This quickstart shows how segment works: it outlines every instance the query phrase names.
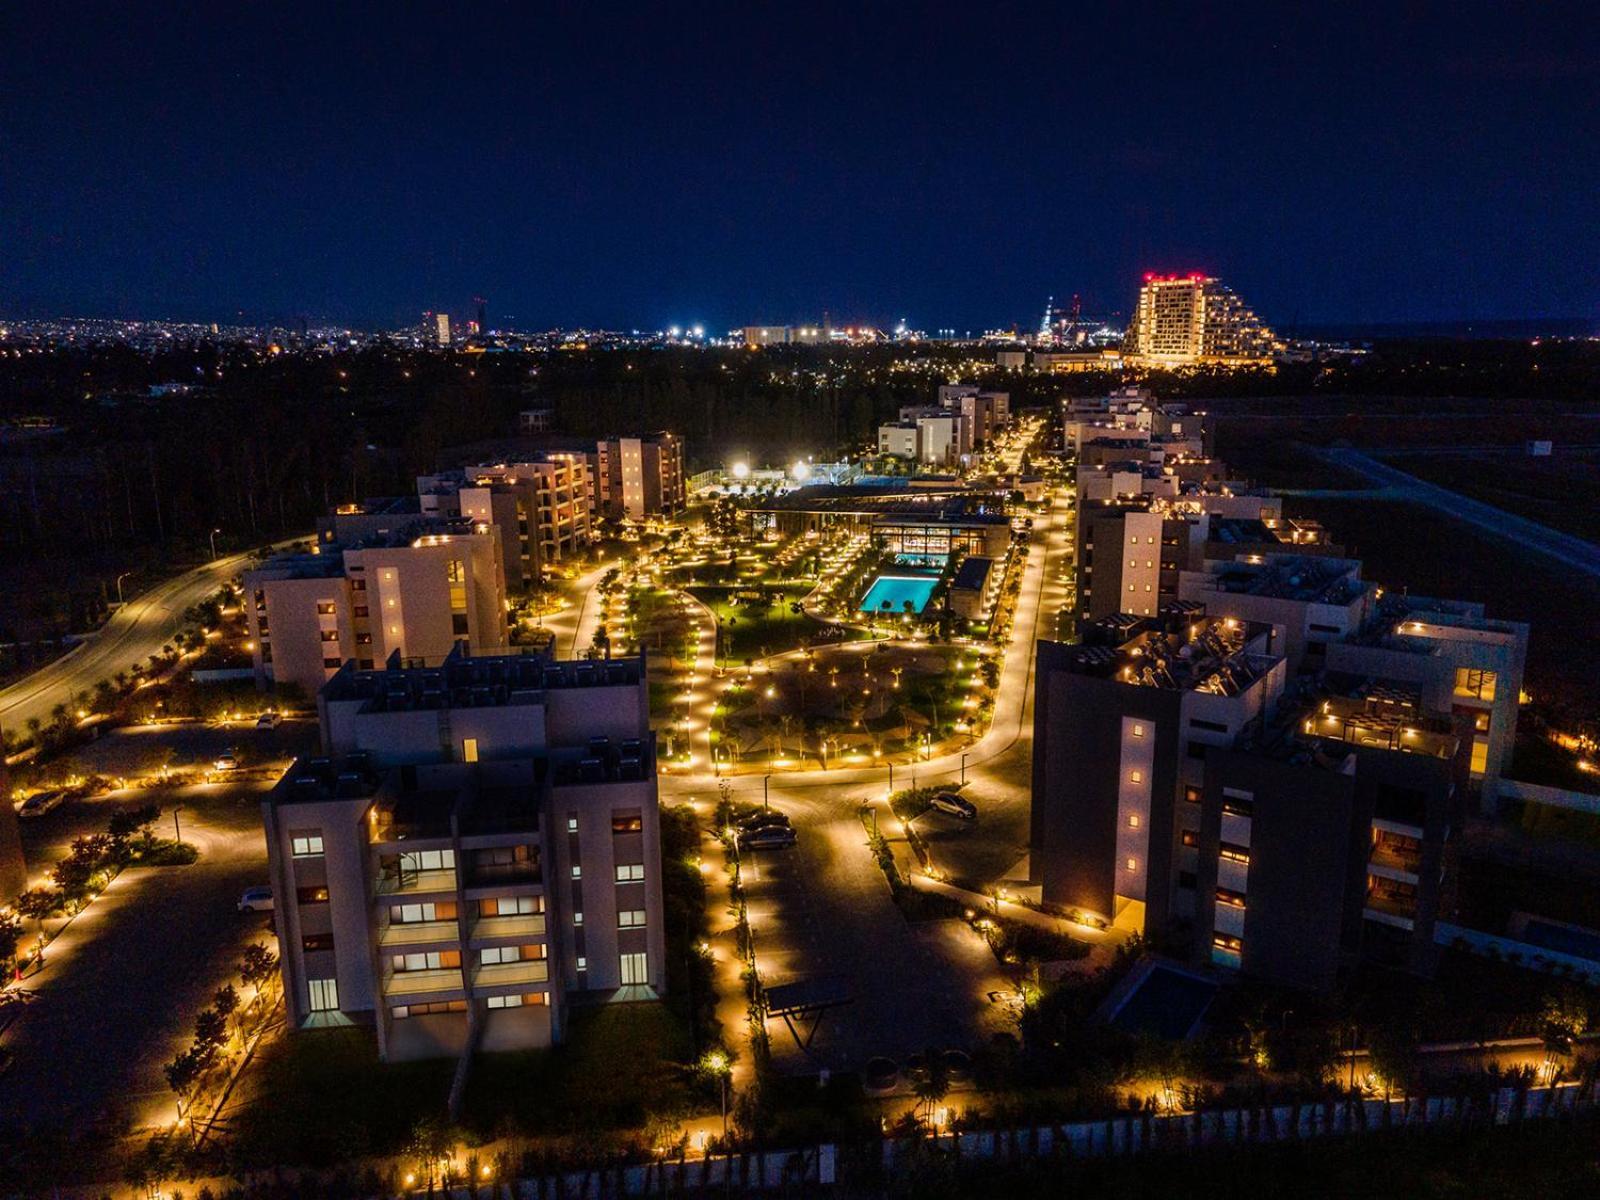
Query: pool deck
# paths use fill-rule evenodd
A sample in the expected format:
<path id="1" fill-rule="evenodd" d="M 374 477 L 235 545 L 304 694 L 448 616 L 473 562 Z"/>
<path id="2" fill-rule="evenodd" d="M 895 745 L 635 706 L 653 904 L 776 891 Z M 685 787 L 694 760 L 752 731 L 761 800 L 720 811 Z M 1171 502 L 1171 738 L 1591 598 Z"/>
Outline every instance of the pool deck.
<path id="1" fill-rule="evenodd" d="M 937 577 L 923 575 L 879 574 L 861 601 L 859 612 L 874 614 L 885 611 L 882 606 L 886 600 L 889 604 L 889 612 L 893 614 L 903 613 L 906 600 L 912 602 L 916 613 L 920 614 L 927 606 L 937 585 Z"/>

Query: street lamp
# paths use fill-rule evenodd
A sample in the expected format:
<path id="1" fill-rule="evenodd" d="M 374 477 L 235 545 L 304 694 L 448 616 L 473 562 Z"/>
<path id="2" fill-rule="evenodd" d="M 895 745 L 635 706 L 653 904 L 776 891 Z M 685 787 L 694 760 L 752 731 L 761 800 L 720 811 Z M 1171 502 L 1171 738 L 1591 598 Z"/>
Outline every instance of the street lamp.
<path id="1" fill-rule="evenodd" d="M 181 803 L 175 803 L 173 809 L 173 813 L 175 836 L 175 841 L 181 844 L 181 830 L 179 820 L 179 812 L 181 809 Z"/>
<path id="2" fill-rule="evenodd" d="M 211 557 L 214 562 L 217 556 L 215 545 L 215 537 L 217 533 L 221 532 L 219 528 L 215 528 L 210 531 L 209 537 L 210 541 Z"/>
<path id="3" fill-rule="evenodd" d="M 132 571 L 122 572 L 116 579 L 116 586 L 119 605 L 123 603 L 123 581 Z"/>
<path id="4" fill-rule="evenodd" d="M 960 770 L 960 781 L 962 787 L 965 783 L 966 762 L 968 757 L 967 752 L 961 753 Z"/>
<path id="5" fill-rule="evenodd" d="M 702 1061 L 703 1068 L 719 1078 L 721 1104 L 722 1134 L 725 1143 L 727 1138 L 727 1124 L 728 1080 L 731 1073 L 731 1064 L 727 1055 L 720 1049 L 708 1053 Z"/>
<path id="6" fill-rule="evenodd" d="M 763 776 L 763 811 L 770 811 L 769 792 L 769 782 L 771 777 L 770 773 Z"/>

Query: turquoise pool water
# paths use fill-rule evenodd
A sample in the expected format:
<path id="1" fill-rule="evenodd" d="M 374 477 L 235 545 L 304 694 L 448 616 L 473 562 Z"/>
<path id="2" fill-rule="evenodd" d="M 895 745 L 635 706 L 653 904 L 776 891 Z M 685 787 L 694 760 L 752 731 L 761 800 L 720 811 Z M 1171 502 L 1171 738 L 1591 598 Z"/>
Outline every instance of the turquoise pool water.
<path id="1" fill-rule="evenodd" d="M 888 612 L 899 615 L 905 611 L 905 603 L 910 600 L 913 612 L 921 613 L 928 603 L 936 586 L 936 580 L 928 577 L 882 575 L 877 578 L 861 602 L 860 612 L 884 613 L 883 602 L 888 601 Z"/>

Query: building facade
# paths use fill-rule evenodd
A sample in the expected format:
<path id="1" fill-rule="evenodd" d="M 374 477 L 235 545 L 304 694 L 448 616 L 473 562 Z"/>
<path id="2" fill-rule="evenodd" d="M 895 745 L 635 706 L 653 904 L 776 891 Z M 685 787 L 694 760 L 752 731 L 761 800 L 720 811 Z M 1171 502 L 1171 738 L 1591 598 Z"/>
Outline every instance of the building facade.
<path id="1" fill-rule="evenodd" d="M 632 437 L 613 438 L 597 442 L 593 481 L 596 512 L 607 519 L 641 521 L 650 517 L 674 515 L 684 508 L 687 497 L 682 440 L 666 430 Z"/>
<path id="2" fill-rule="evenodd" d="M 1151 365 L 1179 366 L 1207 363 L 1269 363 L 1279 344 L 1271 332 L 1233 291 L 1214 278 L 1196 274 L 1174 276 L 1146 275 L 1124 345 L 1124 353 L 1134 362 Z"/>
<path id="3" fill-rule="evenodd" d="M 563 664 L 535 657 L 471 658 L 457 653 L 438 668 L 346 669 L 319 696 L 325 756 L 296 762 L 262 805 L 289 1017 L 294 1030 L 355 1024 L 375 1026 L 382 1057 L 401 1060 L 543 1046 L 561 1038 L 573 999 L 651 1000 L 664 990 L 665 960 L 656 772 L 643 659 Z"/>
<path id="4" fill-rule="evenodd" d="M 293 683 L 312 695 L 348 661 L 369 668 L 396 654 L 405 660 L 438 665 L 463 641 L 477 653 L 502 653 L 508 645 L 506 584 L 499 539 L 493 529 L 479 522 L 417 522 L 399 535 L 375 538 L 349 546 L 319 546 L 320 553 L 282 556 L 244 574 L 243 589 L 257 686 Z"/>

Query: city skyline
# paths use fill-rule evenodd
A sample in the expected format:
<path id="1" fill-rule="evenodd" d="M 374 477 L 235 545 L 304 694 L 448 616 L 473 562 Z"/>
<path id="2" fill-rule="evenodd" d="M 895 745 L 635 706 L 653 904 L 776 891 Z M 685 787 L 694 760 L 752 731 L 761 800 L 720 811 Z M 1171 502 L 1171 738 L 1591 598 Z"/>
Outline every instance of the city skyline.
<path id="1" fill-rule="evenodd" d="M 22 13 L 13 43 L 11 152 L 0 207 L 13 234 L 4 265 L 8 317 L 84 315 L 266 324 L 298 319 L 389 329 L 441 310 L 463 324 L 487 296 L 491 326 L 653 328 L 817 321 L 966 329 L 1034 328 L 1046 297 L 1080 295 L 1091 315 L 1128 314 L 1143 273 L 1200 271 L 1227 280 L 1274 326 L 1595 317 L 1600 294 L 1585 267 L 1600 247 L 1584 201 L 1600 178 L 1595 105 L 1584 84 L 1596 50 L 1579 23 L 1458 20 L 1448 27 L 1384 8 L 1347 21 L 1260 12 L 1170 15 L 1135 34 L 1120 16 L 1006 9 L 975 30 L 931 8 L 908 18 L 820 11 L 811 23 L 767 32 L 710 14 L 531 13 L 479 25 L 367 20 L 355 9 L 265 29 L 247 13 L 209 12 L 172 38 L 127 40 L 126 20 Z"/>

